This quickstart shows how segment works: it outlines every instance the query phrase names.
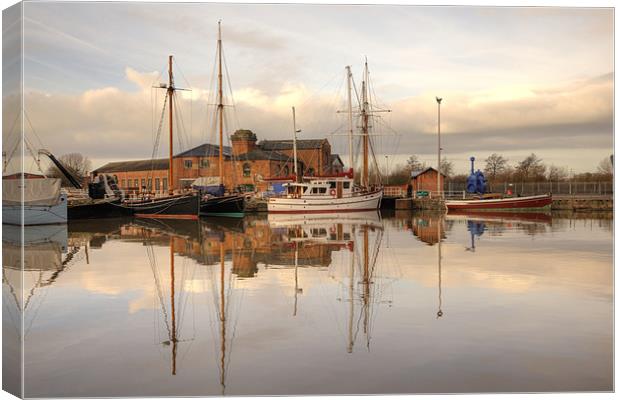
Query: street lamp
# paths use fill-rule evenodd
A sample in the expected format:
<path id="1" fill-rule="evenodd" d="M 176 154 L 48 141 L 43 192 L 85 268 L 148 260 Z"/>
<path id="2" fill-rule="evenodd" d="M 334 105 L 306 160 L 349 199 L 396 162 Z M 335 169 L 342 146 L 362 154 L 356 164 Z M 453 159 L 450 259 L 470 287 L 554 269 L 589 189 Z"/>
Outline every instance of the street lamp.
<path id="1" fill-rule="evenodd" d="M 440 109 L 442 98 L 436 97 L 436 99 L 438 106 L 438 127 L 437 125 L 438 134 L 437 157 L 438 155 L 437 162 L 437 191 L 439 196 L 443 198 L 443 194 L 440 186 L 441 172 L 441 148 L 440 125 Z"/>

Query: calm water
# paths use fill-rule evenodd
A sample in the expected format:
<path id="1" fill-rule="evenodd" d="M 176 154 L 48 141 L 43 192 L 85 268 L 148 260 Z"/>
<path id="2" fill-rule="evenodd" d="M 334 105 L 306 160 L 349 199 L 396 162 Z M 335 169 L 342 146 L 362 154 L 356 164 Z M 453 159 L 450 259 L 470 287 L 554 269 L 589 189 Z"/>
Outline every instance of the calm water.
<path id="1" fill-rule="evenodd" d="M 120 220 L 73 223 L 67 228 L 29 228 L 22 302 L 19 298 L 18 248 L 9 242 L 14 232 L 4 226 L 3 330 L 7 340 L 18 338 L 18 308 L 25 308 L 25 383 L 27 396 L 109 396 L 390 393 L 612 390 L 612 297 L 612 215 L 547 216 L 533 214 L 507 217 L 400 214 L 381 217 L 372 213 L 302 220 L 247 217 L 243 220 L 187 222 Z"/>

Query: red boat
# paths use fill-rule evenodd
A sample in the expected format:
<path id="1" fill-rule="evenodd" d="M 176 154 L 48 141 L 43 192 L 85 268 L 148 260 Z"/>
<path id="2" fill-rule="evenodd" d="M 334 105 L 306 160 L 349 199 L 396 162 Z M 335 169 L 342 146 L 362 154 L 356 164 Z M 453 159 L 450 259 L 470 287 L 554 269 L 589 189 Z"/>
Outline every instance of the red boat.
<path id="1" fill-rule="evenodd" d="M 542 195 L 521 197 L 496 198 L 488 199 L 474 199 L 452 200 L 446 200 L 445 204 L 448 210 L 477 210 L 481 211 L 486 210 L 527 210 L 548 208 L 552 202 L 552 198 L 551 194 Z"/>

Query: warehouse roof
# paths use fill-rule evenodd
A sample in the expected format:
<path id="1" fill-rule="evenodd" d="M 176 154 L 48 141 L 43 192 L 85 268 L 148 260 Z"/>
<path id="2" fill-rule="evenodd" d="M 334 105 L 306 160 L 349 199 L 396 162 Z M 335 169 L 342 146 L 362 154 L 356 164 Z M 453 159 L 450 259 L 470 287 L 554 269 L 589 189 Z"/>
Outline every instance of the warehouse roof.
<path id="1" fill-rule="evenodd" d="M 214 156 L 219 154 L 219 146 L 206 143 L 183 152 L 176 154 L 174 157 L 210 156 Z M 230 157 L 232 153 L 231 147 L 225 146 L 223 148 L 223 153 L 225 157 Z"/>
<path id="2" fill-rule="evenodd" d="M 264 140 L 259 142 L 258 146 L 264 150 L 287 150 L 293 148 L 293 140 Z M 308 149 L 316 149 L 320 148 L 323 144 L 327 142 L 327 139 L 310 139 L 306 140 L 297 140 L 297 147 L 299 150 Z"/>
<path id="3" fill-rule="evenodd" d="M 269 152 L 258 148 L 255 148 L 249 152 L 238 156 L 237 159 L 241 161 L 250 160 L 263 160 L 282 161 L 287 162 L 290 158 L 290 157 L 281 153 L 270 151 Z"/>
<path id="4" fill-rule="evenodd" d="M 166 157 L 162 159 L 134 160 L 130 161 L 110 162 L 99 168 L 94 171 L 101 173 L 126 172 L 137 171 L 162 170 L 169 168 L 169 161 Z"/>

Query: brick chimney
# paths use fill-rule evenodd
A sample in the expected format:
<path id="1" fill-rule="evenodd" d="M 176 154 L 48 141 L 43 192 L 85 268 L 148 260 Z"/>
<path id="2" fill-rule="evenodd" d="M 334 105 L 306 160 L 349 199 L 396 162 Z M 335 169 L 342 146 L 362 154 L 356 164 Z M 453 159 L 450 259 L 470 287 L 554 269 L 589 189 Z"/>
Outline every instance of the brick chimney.
<path id="1" fill-rule="evenodd" d="M 231 137 L 233 152 L 235 156 L 241 155 L 249 152 L 253 150 L 256 146 L 257 136 L 250 130 L 240 129 L 235 132 Z"/>

